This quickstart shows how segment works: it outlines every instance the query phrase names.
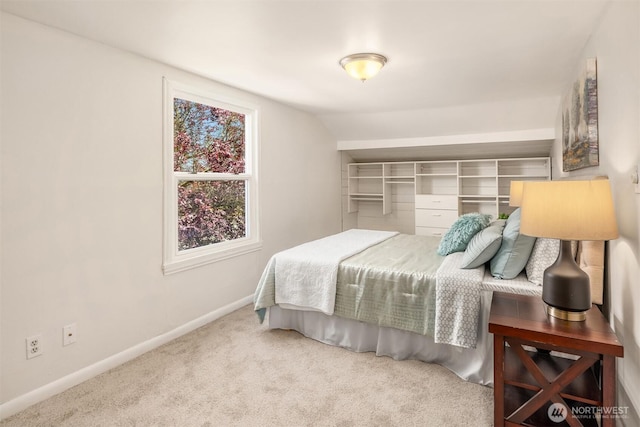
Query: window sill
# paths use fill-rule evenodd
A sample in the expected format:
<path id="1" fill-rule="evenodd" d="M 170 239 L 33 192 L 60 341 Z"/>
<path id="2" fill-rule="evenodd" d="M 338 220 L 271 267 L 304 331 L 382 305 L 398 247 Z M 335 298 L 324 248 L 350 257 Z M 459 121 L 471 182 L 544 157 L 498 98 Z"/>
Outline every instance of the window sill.
<path id="1" fill-rule="evenodd" d="M 243 255 L 263 249 L 262 248 L 262 242 L 247 243 L 236 247 L 223 249 L 216 252 L 209 252 L 206 254 L 200 254 L 178 255 L 177 259 L 163 263 L 163 271 L 165 275 L 173 274 L 206 265 L 212 263 Z"/>

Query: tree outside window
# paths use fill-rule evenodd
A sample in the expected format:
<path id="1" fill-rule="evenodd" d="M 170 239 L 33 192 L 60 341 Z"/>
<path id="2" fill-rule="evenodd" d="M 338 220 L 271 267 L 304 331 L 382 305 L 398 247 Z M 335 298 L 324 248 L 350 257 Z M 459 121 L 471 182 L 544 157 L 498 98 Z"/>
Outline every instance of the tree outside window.
<path id="1" fill-rule="evenodd" d="M 245 237 L 245 180 L 218 180 L 215 174 L 244 174 L 245 116 L 235 112 L 174 97 L 174 171 L 212 174 L 209 181 L 194 181 L 181 179 L 178 185 L 178 241 L 179 251 Z"/>
<path id="2" fill-rule="evenodd" d="M 176 89 L 169 83 L 165 90 L 165 109 L 171 102 L 171 178 L 165 176 L 167 199 L 172 199 L 166 205 L 168 220 L 174 222 L 166 228 L 175 241 L 168 242 L 165 238 L 165 267 L 178 259 L 230 249 L 238 249 L 234 243 L 257 243 L 257 216 L 255 212 L 255 161 L 252 149 L 255 133 L 251 125 L 255 120 L 256 111 Z"/>

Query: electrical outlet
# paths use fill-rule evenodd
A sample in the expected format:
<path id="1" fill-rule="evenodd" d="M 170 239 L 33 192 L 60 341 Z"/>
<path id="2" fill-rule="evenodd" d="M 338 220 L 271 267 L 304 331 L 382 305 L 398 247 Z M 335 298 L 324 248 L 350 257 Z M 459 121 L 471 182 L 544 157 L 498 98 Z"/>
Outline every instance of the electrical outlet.
<path id="1" fill-rule="evenodd" d="M 75 323 L 71 324 L 70 324 L 63 327 L 63 346 L 66 346 L 76 342 L 77 337 L 76 334 L 76 324 Z"/>
<path id="2" fill-rule="evenodd" d="M 26 338 L 26 355 L 27 359 L 30 359 L 39 356 L 43 354 L 42 336 L 43 335 L 39 334 Z"/>

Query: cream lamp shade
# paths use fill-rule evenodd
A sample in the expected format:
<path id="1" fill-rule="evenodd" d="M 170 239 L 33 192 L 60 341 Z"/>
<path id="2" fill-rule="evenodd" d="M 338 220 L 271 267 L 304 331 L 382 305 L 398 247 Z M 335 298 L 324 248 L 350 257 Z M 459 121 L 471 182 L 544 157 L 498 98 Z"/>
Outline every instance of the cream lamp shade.
<path id="1" fill-rule="evenodd" d="M 591 307 L 591 298 L 589 277 L 576 263 L 572 255 L 571 240 L 587 240 L 591 241 L 616 239 L 619 235 L 615 215 L 609 181 L 605 178 L 585 181 L 558 181 L 524 182 L 522 190 L 520 232 L 529 236 L 560 239 L 560 249 L 556 261 L 544 271 L 542 297 L 547 306 L 547 313 L 551 316 L 565 320 L 581 321 L 586 319 L 586 313 Z"/>
<path id="2" fill-rule="evenodd" d="M 379 54 L 373 53 L 360 53 L 346 56 L 339 61 L 340 65 L 344 68 L 347 73 L 353 77 L 362 81 L 362 82 L 376 75 L 387 62 L 387 58 Z"/>
<path id="3" fill-rule="evenodd" d="M 521 201 L 524 181 L 511 181 L 510 185 L 509 202 L 509 206 L 517 207 L 521 206 Z"/>
<path id="4" fill-rule="evenodd" d="M 578 181 L 558 181 L 524 182 L 521 197 L 521 233 L 531 236 L 553 238 L 563 240 L 609 240 L 619 237 L 609 182 L 608 178 Z"/>

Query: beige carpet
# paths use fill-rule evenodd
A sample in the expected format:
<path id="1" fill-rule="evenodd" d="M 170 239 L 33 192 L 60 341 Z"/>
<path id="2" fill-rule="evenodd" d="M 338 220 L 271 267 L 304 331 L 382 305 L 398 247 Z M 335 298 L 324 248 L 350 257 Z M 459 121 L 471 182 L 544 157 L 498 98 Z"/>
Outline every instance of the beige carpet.
<path id="1" fill-rule="evenodd" d="M 445 368 L 416 361 L 398 361 L 368 353 L 356 353 L 317 342 L 291 331 L 272 331 L 259 324 L 250 305 L 121 366 L 27 409 L 1 422 L 3 426 L 325 426 L 492 426 L 492 389 L 463 381 Z"/>

